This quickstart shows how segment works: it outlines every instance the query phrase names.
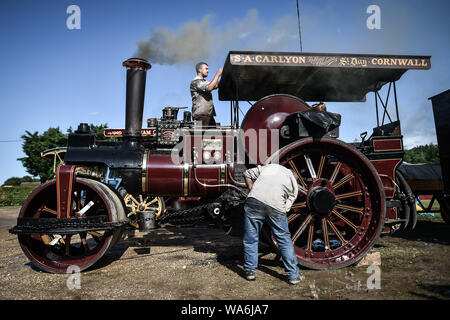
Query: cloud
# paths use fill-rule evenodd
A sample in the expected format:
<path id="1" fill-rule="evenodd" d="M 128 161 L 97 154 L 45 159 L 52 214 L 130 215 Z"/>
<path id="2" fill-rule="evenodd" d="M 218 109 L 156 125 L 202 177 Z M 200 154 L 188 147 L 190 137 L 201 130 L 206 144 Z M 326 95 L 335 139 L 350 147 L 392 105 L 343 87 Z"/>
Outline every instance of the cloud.
<path id="1" fill-rule="evenodd" d="M 405 135 L 403 138 L 404 148 L 406 149 L 410 149 L 417 146 L 422 145 L 431 144 L 429 143 L 437 144 L 437 141 L 435 135 L 428 132 L 421 133 L 414 135 L 408 134 L 410 135 Z"/>

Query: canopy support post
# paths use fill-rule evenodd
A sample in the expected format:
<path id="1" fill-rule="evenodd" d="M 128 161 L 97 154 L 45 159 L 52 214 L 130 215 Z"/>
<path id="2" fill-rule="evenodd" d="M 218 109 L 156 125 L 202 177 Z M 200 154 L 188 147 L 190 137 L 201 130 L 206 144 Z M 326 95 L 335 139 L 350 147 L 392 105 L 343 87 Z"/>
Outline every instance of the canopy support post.
<path id="1" fill-rule="evenodd" d="M 394 92 L 395 105 L 396 111 L 397 121 L 399 121 L 399 114 L 398 105 L 396 89 L 396 84 L 394 80 L 393 84 Z M 400 133 L 401 135 L 401 126 L 399 127 Z"/>

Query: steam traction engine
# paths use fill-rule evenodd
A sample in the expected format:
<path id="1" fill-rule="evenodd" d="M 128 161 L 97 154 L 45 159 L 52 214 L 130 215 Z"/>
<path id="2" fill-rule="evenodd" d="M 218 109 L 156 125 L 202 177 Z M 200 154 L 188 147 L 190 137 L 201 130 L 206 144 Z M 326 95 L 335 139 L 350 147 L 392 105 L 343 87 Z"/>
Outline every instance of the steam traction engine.
<path id="1" fill-rule="evenodd" d="M 399 181 L 396 169 L 402 160 L 403 149 L 397 105 L 395 83 L 407 69 L 429 69 L 431 57 L 383 56 L 255 52 L 230 52 L 225 63 L 219 90 L 219 100 L 230 101 L 230 126 L 199 127 L 192 119 L 189 111 L 184 111 L 182 121 L 177 118 L 179 107 L 165 107 L 161 118 L 148 119 L 146 129 L 142 125 L 146 72 L 152 66 L 145 60 L 134 58 L 124 62 L 127 72 L 125 129 L 106 129 L 104 135 L 116 138 L 108 141 L 98 141 L 88 125 L 82 123 L 69 138 L 63 164 L 57 167 L 55 179 L 40 186 L 30 195 L 21 209 L 16 226 L 9 231 L 17 235 L 25 255 L 38 267 L 49 272 L 63 273 L 73 264 L 84 270 L 100 259 L 120 238 L 125 229 L 131 225 L 145 231 L 169 224 L 185 224 L 204 219 L 210 219 L 225 226 L 243 214 L 241 205 L 247 193 L 242 174 L 249 167 L 277 162 L 298 172 L 299 195 L 288 215 L 289 226 L 299 264 L 314 269 L 333 269 L 351 265 L 363 257 L 382 233 L 390 233 L 400 228 L 413 227 L 410 217 L 411 196 Z M 310 106 L 304 101 L 364 101 L 369 90 L 374 92 L 377 105 L 377 125 L 369 139 L 364 132 L 361 143 L 344 143 L 338 139 L 341 115 L 327 111 L 323 103 Z M 393 121 L 388 112 L 388 96 L 384 102 L 378 92 L 386 83 L 393 87 L 398 120 Z M 241 123 L 239 119 L 239 101 L 255 101 Z M 266 228 L 263 233 L 266 241 L 276 249 L 276 242 Z M 383 107 L 382 120 L 378 115 L 378 101 Z"/>

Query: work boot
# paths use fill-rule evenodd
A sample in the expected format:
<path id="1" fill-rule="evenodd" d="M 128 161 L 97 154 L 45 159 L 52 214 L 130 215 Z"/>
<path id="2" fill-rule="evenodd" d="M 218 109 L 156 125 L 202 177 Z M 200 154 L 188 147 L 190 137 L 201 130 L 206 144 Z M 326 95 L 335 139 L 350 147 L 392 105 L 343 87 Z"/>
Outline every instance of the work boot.
<path id="1" fill-rule="evenodd" d="M 290 285 L 295 285 L 306 278 L 305 277 L 302 273 L 299 272 L 299 275 L 294 279 L 288 281 Z"/>
<path id="2" fill-rule="evenodd" d="M 257 278 L 255 277 L 256 271 L 252 270 L 247 270 L 249 271 L 245 271 L 245 276 L 248 281 L 253 281 Z"/>

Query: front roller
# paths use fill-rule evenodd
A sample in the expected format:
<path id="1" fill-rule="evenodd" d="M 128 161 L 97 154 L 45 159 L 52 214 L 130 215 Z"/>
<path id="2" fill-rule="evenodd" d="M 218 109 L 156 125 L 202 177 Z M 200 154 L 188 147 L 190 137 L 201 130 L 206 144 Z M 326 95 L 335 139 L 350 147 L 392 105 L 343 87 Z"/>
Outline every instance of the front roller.
<path id="1" fill-rule="evenodd" d="M 70 217 L 63 219 L 57 219 L 57 203 L 56 180 L 49 181 L 36 189 L 28 198 L 20 211 L 17 226 L 9 231 L 18 234 L 18 240 L 23 251 L 33 264 L 45 271 L 55 273 L 66 273 L 70 266 L 76 266 L 82 271 L 96 263 L 120 238 L 127 220 L 122 202 L 115 192 L 96 180 L 77 177 L 72 189 Z"/>
<path id="2" fill-rule="evenodd" d="M 365 156 L 341 141 L 330 139 L 319 139 L 307 138 L 289 144 L 270 157 L 266 163 L 278 163 L 293 170 L 298 178 L 299 194 L 288 215 L 289 228 L 299 264 L 312 269 L 336 269 L 351 265 L 361 259 L 376 242 L 382 230 L 385 216 L 385 198 L 383 186 L 375 168 Z M 276 240 L 272 237 L 272 244 L 276 245 Z"/>

